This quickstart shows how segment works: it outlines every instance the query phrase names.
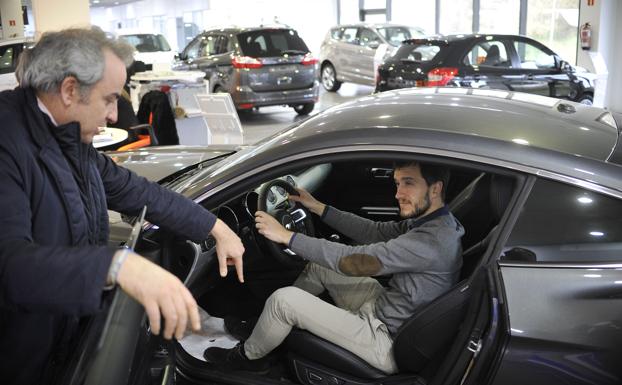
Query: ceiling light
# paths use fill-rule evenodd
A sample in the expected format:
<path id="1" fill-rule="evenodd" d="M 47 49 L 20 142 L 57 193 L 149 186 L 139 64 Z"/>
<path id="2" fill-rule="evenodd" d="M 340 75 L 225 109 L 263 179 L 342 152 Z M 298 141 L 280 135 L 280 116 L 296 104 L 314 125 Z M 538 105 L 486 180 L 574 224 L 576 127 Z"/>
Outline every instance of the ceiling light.
<path id="1" fill-rule="evenodd" d="M 589 233 L 591 236 L 600 237 L 604 236 L 604 233 L 599 231 L 592 231 Z"/>
<path id="2" fill-rule="evenodd" d="M 593 200 L 591 198 L 583 196 L 578 198 L 577 201 L 583 204 L 589 204 L 593 202 Z"/>

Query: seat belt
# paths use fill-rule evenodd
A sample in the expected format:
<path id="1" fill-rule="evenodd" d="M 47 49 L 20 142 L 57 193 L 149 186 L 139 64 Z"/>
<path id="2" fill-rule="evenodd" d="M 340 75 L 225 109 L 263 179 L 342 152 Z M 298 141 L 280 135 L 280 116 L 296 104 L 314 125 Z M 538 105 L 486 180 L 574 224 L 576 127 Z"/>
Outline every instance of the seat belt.
<path id="1" fill-rule="evenodd" d="M 485 291 L 481 296 L 480 305 L 475 323 L 465 348 L 469 353 L 461 355 L 459 363 L 461 364 L 468 360 L 468 364 L 466 365 L 466 369 L 460 381 L 460 385 L 463 385 L 471 372 L 482 347 L 482 337 L 489 319 L 489 306 L 485 306 L 484 302 L 487 296 Z M 492 298 L 493 301 L 496 301 L 496 298 Z"/>

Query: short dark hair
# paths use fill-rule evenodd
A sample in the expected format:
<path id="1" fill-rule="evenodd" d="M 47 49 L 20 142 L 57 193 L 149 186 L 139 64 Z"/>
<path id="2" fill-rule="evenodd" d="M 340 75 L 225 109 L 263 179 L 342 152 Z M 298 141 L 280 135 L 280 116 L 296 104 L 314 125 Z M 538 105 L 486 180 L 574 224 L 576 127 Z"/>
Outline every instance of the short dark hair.
<path id="1" fill-rule="evenodd" d="M 441 198 L 444 202 L 445 196 L 450 177 L 450 172 L 449 168 L 443 165 L 419 162 L 417 161 L 395 161 L 393 165 L 394 170 L 409 167 L 415 167 L 419 166 L 422 176 L 428 185 L 428 186 L 436 182 L 442 182 Z"/>

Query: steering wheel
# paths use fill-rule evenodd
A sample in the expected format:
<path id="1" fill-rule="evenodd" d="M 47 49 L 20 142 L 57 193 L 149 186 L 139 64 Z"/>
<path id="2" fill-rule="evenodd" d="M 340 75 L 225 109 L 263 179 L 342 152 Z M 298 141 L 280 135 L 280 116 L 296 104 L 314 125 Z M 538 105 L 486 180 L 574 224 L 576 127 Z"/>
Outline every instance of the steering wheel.
<path id="1" fill-rule="evenodd" d="M 287 206 L 282 208 L 278 208 L 269 213 L 288 230 L 314 237 L 315 233 L 312 218 L 309 211 L 301 204 L 297 202 L 291 207 Z M 291 252 L 288 248 L 284 246 L 266 239 L 268 251 L 277 261 L 287 266 L 293 267 L 297 267 L 306 262 L 303 258 Z M 299 195 L 298 191 L 289 183 L 280 179 L 275 179 L 265 184 L 259 192 L 257 208 L 262 211 L 268 212 L 268 197 L 270 190 L 274 187 L 281 187 L 291 195 Z"/>

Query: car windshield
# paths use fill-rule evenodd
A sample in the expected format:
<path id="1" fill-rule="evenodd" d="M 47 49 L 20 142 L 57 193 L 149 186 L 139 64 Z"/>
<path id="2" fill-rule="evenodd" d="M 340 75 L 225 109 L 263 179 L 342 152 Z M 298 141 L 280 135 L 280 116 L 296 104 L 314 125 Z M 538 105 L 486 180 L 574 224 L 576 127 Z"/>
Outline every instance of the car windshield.
<path id="1" fill-rule="evenodd" d="M 161 35 L 147 34 L 137 34 L 135 35 L 125 35 L 120 37 L 121 39 L 135 47 L 138 52 L 151 52 L 166 51 L 170 51 L 171 49 L 165 38 Z"/>
<path id="2" fill-rule="evenodd" d="M 267 29 L 265 30 L 258 30 L 242 33 L 238 35 L 241 50 L 244 55 L 254 57 L 268 57 L 281 56 L 284 54 L 294 55 L 299 54 L 304 55 L 310 51 L 304 42 L 293 29 Z"/>
<path id="3" fill-rule="evenodd" d="M 389 27 L 382 27 L 377 29 L 380 34 L 387 42 L 393 46 L 399 46 L 402 42 L 402 41 L 423 36 L 424 36 L 423 31 L 415 28 L 399 26 L 393 26 Z"/>
<path id="4" fill-rule="evenodd" d="M 433 60 L 438 54 L 441 50 L 441 46 L 430 42 L 432 43 L 420 44 L 414 44 L 408 43 L 404 44 L 398 48 L 393 57 L 402 61 L 413 62 L 428 62 Z"/>

